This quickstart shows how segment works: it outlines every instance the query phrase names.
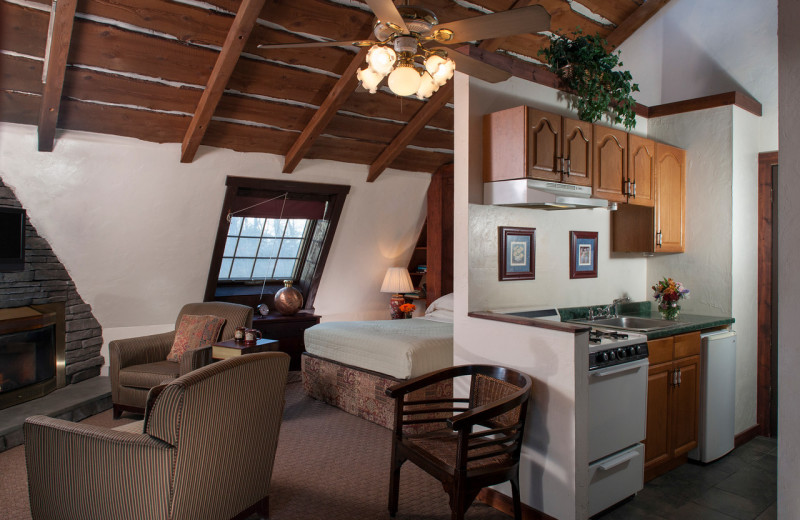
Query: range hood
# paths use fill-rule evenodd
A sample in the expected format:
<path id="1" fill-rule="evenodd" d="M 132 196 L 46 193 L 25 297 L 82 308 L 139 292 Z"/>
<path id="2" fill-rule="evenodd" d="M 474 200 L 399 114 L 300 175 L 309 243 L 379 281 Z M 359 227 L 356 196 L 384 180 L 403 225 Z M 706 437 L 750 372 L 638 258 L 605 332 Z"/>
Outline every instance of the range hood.
<path id="1" fill-rule="evenodd" d="M 609 204 L 607 200 L 591 198 L 591 187 L 566 184 L 535 179 L 515 179 L 484 183 L 484 204 L 526 207 L 556 210 L 554 209 L 599 208 L 616 210 L 616 203 Z"/>

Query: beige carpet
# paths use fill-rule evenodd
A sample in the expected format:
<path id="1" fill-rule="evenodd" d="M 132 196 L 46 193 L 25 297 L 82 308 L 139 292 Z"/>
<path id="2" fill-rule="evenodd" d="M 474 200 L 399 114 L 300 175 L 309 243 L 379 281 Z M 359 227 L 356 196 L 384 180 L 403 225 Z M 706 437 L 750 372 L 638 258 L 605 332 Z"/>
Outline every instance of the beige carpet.
<path id="1" fill-rule="evenodd" d="M 305 396 L 295 377 L 287 387 L 287 400 L 272 482 L 270 506 L 272 520 L 368 520 L 388 518 L 387 504 L 391 431 Z M 438 482 L 408 462 L 402 469 L 400 504 L 397 520 L 450 519 L 448 497 Z M 0 453 L 0 517 L 9 520 L 30 520 L 23 446 Z M 467 513 L 467 520 L 508 520 L 508 516 L 476 501 Z M 125 415 L 118 422 L 111 419 L 111 411 L 84 420 L 94 425 L 115 426 L 134 420 L 135 416 Z"/>

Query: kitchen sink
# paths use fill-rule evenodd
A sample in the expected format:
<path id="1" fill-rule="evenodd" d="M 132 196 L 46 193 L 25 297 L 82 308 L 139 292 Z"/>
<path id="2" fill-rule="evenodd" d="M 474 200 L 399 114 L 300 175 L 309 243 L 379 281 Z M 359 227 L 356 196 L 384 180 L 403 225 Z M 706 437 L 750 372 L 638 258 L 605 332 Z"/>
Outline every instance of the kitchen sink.
<path id="1" fill-rule="evenodd" d="M 679 322 L 630 316 L 616 316 L 618 317 L 596 319 L 592 320 L 574 320 L 582 324 L 589 324 L 602 327 L 616 328 L 644 332 L 657 330 L 676 326 Z"/>

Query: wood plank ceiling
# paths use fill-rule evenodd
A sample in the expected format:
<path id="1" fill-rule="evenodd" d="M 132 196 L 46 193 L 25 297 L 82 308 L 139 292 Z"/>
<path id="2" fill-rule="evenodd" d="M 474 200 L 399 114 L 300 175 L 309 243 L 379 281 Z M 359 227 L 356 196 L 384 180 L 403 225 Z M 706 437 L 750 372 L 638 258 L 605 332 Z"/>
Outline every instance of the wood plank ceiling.
<path id="1" fill-rule="evenodd" d="M 363 64 L 364 51 L 348 47 L 258 50 L 260 43 L 298 43 L 319 40 L 370 39 L 374 18 L 364 2 L 351 0 L 99 0 L 0 0 L 0 120 L 39 126 L 39 150 L 50 151 L 57 142 L 56 128 L 126 136 L 159 143 L 182 143 L 181 161 L 191 162 L 200 144 L 246 152 L 264 152 L 287 157 L 284 170 L 291 173 L 306 157 L 370 165 L 369 180 L 375 180 L 386 168 L 430 172 L 453 160 L 452 81 L 427 101 L 398 97 L 384 89 L 373 95 L 357 87 L 354 71 Z M 617 46 L 668 1 L 658 0 L 418 0 L 445 22 L 538 3 L 551 14 L 551 32 L 562 34 L 580 28 L 585 33 L 600 33 Z M 504 54 L 529 66 L 537 63 L 537 53 L 548 41 L 546 34 L 526 34 L 474 43 L 473 58 L 490 53 Z"/>

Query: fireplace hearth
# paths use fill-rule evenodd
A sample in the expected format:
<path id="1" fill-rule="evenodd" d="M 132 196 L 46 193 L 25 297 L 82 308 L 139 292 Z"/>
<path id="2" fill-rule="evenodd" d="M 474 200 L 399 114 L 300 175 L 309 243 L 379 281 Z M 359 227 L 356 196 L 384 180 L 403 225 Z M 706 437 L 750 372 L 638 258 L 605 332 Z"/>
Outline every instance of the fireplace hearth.
<path id="1" fill-rule="evenodd" d="M 66 384 L 64 365 L 65 352 L 63 306 L 58 304 L 41 305 L 6 309 L 0 309 L 0 410 L 33 399 L 39 398 Z"/>

